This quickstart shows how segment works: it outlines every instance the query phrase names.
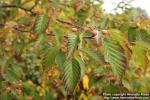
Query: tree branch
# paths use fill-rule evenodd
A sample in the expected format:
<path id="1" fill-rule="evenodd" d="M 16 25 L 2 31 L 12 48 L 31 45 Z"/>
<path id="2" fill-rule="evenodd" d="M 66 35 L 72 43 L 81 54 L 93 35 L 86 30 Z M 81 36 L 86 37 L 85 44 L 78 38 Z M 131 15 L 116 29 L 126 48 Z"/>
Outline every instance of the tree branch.
<path id="1" fill-rule="evenodd" d="M 71 23 L 72 22 L 62 20 L 57 18 L 56 20 L 59 22 L 70 25 L 74 27 L 82 29 L 82 27 L 78 25 Z"/>
<path id="2" fill-rule="evenodd" d="M 18 8 L 27 12 L 29 12 L 34 15 L 36 15 L 36 13 L 32 11 L 33 7 L 32 9 L 27 9 L 20 6 L 14 5 L 0 5 L 0 8 Z"/>

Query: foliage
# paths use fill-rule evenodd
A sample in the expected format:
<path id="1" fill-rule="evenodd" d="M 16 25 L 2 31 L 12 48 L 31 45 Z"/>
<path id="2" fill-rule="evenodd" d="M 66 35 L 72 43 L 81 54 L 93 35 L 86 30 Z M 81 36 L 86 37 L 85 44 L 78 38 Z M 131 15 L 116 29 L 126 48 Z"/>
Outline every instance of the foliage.
<path id="1" fill-rule="evenodd" d="M 36 20 L 37 20 L 35 26 L 35 31 L 40 34 L 41 32 L 42 34 L 45 30 L 48 24 L 48 20 L 49 20 L 48 16 L 44 14 L 42 14 L 38 16 Z"/>
<path id="2" fill-rule="evenodd" d="M 104 50 L 106 57 L 107 60 L 108 58 L 108 63 L 109 61 L 112 67 L 112 69 L 114 73 L 115 74 L 119 77 L 122 77 L 123 73 L 124 75 L 125 67 L 129 66 L 127 64 L 127 62 L 124 51 L 120 44 L 116 41 L 110 38 L 108 38 L 104 40 Z"/>
<path id="3" fill-rule="evenodd" d="M 73 93 L 76 87 L 81 75 L 81 71 L 80 73 L 81 69 L 80 71 L 80 66 L 77 60 L 75 59 L 71 59 L 67 60 L 64 64 L 64 72 L 63 79 L 65 84 L 65 88 L 66 88 L 68 92 Z"/>
<path id="4" fill-rule="evenodd" d="M 95 4 L 94 0 L 21 0 L 1 0 L 0 3 L 0 99 L 5 100 L 69 100 L 73 99 L 78 100 L 100 100 L 103 98 L 101 94 L 104 92 L 150 92 L 150 38 L 150 20 L 145 13 L 142 14 L 143 11 L 132 7 L 131 8 L 123 7 L 124 12 L 121 14 L 106 14 L 102 9 L 103 2 L 99 0 Z"/>

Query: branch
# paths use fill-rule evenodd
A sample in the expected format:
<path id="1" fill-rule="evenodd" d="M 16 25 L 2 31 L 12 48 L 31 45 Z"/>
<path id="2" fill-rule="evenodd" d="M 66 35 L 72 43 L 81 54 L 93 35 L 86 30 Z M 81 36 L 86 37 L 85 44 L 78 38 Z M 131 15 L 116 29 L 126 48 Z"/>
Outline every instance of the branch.
<path id="1" fill-rule="evenodd" d="M 72 22 L 62 20 L 57 18 L 56 20 L 59 22 L 70 25 L 77 28 L 82 29 L 82 27 L 78 25 L 71 23 Z"/>
<path id="2" fill-rule="evenodd" d="M 31 30 L 24 30 L 17 28 L 13 28 L 16 30 L 20 32 L 31 32 Z"/>
<path id="3" fill-rule="evenodd" d="M 68 21 L 62 20 L 57 18 L 56 20 L 61 23 L 69 25 L 73 27 L 77 27 L 75 28 L 86 30 L 84 28 L 78 25 L 72 23 Z M 83 38 L 89 39 L 93 39 L 93 37 L 91 36 L 84 36 Z M 91 30 L 92 30 L 90 26 L 89 28 Z M 63 36 L 66 37 L 67 39 L 67 36 Z"/>
<path id="4" fill-rule="evenodd" d="M 0 5 L 0 8 L 18 8 L 27 12 L 29 12 L 34 15 L 36 15 L 36 13 L 32 11 L 33 7 L 32 9 L 27 9 L 20 6 L 14 5 Z"/>
<path id="5" fill-rule="evenodd" d="M 39 0 L 36 0 L 35 4 L 30 8 L 32 9 L 27 9 L 20 6 L 14 5 L 0 5 L 0 8 L 18 8 L 31 13 L 31 14 L 36 15 L 36 13 L 31 10 L 37 5 L 38 1 Z M 84 28 L 78 25 L 72 23 L 68 21 L 62 20 L 57 18 L 56 21 L 60 22 L 61 23 L 69 25 L 73 27 L 75 27 L 79 29 L 84 29 Z M 28 30 L 21 30 L 17 28 L 14 28 L 18 31 L 23 32 L 31 32 Z M 87 38 L 91 39 L 93 37 L 84 37 L 82 38 Z M 67 38 L 67 36 L 63 36 L 66 38 Z"/>

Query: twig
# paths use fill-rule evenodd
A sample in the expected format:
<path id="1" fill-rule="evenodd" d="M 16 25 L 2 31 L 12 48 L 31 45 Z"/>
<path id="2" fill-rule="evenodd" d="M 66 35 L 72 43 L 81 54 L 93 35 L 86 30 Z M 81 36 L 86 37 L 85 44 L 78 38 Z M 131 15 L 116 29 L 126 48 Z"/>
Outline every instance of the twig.
<path id="1" fill-rule="evenodd" d="M 56 20 L 59 22 L 70 25 L 74 27 L 82 29 L 82 27 L 78 25 L 72 23 L 68 21 L 62 20 L 57 18 Z"/>
<path id="2" fill-rule="evenodd" d="M 18 28 L 13 28 L 16 30 L 20 32 L 32 32 L 29 30 L 22 30 Z"/>
<path id="3" fill-rule="evenodd" d="M 31 10 L 33 9 L 27 9 L 20 6 L 14 5 L 0 5 L 0 8 L 18 8 L 31 13 L 31 14 L 36 15 L 36 13 Z"/>

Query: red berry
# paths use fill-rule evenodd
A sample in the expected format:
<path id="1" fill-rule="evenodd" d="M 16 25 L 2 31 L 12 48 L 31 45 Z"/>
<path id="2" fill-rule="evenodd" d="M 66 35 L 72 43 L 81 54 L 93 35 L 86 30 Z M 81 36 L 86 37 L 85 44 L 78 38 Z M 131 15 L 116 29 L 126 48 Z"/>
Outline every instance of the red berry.
<path id="1" fill-rule="evenodd" d="M 92 37 L 95 37 L 97 35 L 97 31 L 95 30 L 93 30 L 92 33 Z"/>

